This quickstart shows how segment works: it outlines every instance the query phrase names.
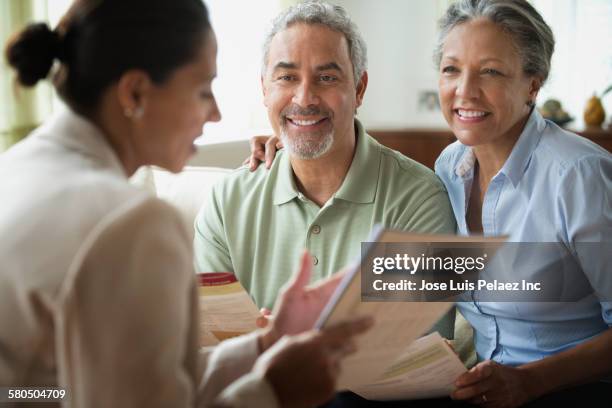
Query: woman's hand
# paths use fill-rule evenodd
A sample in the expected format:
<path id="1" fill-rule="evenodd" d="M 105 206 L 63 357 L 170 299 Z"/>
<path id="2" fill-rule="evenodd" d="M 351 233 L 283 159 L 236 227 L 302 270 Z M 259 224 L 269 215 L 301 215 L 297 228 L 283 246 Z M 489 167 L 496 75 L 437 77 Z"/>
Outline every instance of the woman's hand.
<path id="1" fill-rule="evenodd" d="M 275 136 L 253 136 L 249 142 L 251 150 L 251 155 L 243 161 L 243 165 L 249 165 L 250 171 L 254 171 L 258 167 L 261 162 L 265 162 L 266 168 L 270 168 L 275 157 L 277 150 L 282 149 L 283 145 L 279 138 Z"/>
<path id="2" fill-rule="evenodd" d="M 281 290 L 272 314 L 266 309 L 261 310 L 262 316 L 258 318 L 256 324 L 260 327 L 268 327 L 261 338 L 260 346 L 263 352 L 280 338 L 285 335 L 295 335 L 312 329 L 321 312 L 348 269 L 342 270 L 325 279 L 309 285 L 313 265 L 311 256 L 306 250 L 302 256 L 300 269 L 294 276 Z"/>
<path id="3" fill-rule="evenodd" d="M 272 322 L 273 318 L 273 317 L 270 310 L 266 308 L 261 308 L 260 311 L 260 315 L 256 320 L 256 326 L 259 328 L 266 328 Z"/>
<path id="4" fill-rule="evenodd" d="M 272 315 L 266 308 L 261 310 L 263 321 L 267 327 L 260 339 L 260 348 L 263 353 L 257 361 L 254 370 L 262 372 L 274 389 L 281 406 L 308 406 L 319 405 L 332 397 L 335 391 L 335 384 L 340 371 L 340 363 L 342 359 L 356 350 L 354 337 L 368 330 L 373 324 L 372 318 L 368 317 L 357 318 L 318 330 L 313 327 L 323 308 L 343 277 L 346 270 L 339 272 L 328 278 L 308 286 L 313 266 L 312 259 L 308 252 L 304 252 L 299 270 L 289 282 L 282 289 Z M 300 376 L 295 375 L 297 369 Z"/>
<path id="5" fill-rule="evenodd" d="M 529 390 L 532 385 L 527 377 L 527 372 L 518 368 L 511 367 L 499 364 L 491 360 L 487 360 L 478 364 L 458 378 L 455 382 L 456 390 L 451 394 L 451 398 L 458 400 L 467 400 L 474 404 L 495 408 L 508 408 L 519 407 L 534 398 Z"/>
<path id="6" fill-rule="evenodd" d="M 317 406 L 332 398 L 335 392 L 335 385 L 341 369 L 341 361 L 348 355 L 356 351 L 354 338 L 372 327 L 374 321 L 370 318 L 358 318 L 319 330 L 311 330 L 298 335 L 285 336 L 258 358 L 252 371 L 262 373 L 273 388 L 281 406 L 302 407 Z"/>

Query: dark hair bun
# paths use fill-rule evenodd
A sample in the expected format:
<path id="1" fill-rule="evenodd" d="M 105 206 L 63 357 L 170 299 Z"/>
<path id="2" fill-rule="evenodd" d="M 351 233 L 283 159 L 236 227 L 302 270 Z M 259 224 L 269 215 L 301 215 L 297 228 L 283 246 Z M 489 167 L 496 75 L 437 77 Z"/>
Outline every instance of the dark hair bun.
<path id="1" fill-rule="evenodd" d="M 59 57 L 60 39 L 58 34 L 50 29 L 46 23 L 36 23 L 29 25 L 22 31 L 12 38 L 9 42 L 6 49 L 6 58 L 8 62 L 18 73 L 18 81 L 25 86 L 33 86 L 40 80 L 46 78 L 51 68 L 54 58 Z"/>

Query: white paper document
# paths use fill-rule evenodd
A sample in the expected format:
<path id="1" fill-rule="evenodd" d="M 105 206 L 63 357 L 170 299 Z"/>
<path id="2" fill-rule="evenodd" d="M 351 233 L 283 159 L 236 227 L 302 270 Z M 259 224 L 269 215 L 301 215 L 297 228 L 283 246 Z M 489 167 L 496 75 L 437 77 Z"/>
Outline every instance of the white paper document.
<path id="1" fill-rule="evenodd" d="M 232 273 L 209 273 L 198 275 L 199 281 L 199 298 L 201 322 L 201 335 L 200 346 L 213 346 L 224 340 L 251 332 L 257 329 L 255 322 L 260 314 L 254 302 Z"/>
<path id="2" fill-rule="evenodd" d="M 387 370 L 391 365 L 408 347 L 411 343 L 428 330 L 452 307 L 453 303 L 439 302 L 360 302 L 360 279 L 355 279 L 355 283 L 349 287 L 324 325 L 338 323 L 352 316 L 373 316 L 375 320 L 373 328 L 356 338 L 358 351 L 342 361 L 342 368 L 337 385 L 338 390 L 349 389 L 353 390 L 357 386 L 376 382 Z"/>
<path id="3" fill-rule="evenodd" d="M 452 391 L 452 383 L 466 369 L 457 356 L 437 333 L 420 338 L 425 333 L 455 304 L 451 301 L 413 301 L 362 301 L 361 265 L 357 265 L 344 278 L 323 311 L 317 323 L 317 327 L 327 327 L 358 316 L 373 316 L 375 325 L 364 334 L 355 338 L 358 351 L 343 360 L 337 386 L 337 390 L 351 390 L 366 398 L 378 400 L 411 399 L 446 396 Z M 450 243 L 487 243 L 492 253 L 503 242 L 504 238 L 461 237 L 449 235 L 426 235 L 378 229 L 370 241 L 390 243 L 425 243 L 429 242 Z M 370 255 L 378 250 L 372 247 L 368 250 Z"/>
<path id="4" fill-rule="evenodd" d="M 436 332 L 416 340 L 406 349 L 400 357 L 391 364 L 378 380 L 370 384 L 352 388 L 352 391 L 367 399 L 376 400 L 392 400 L 433 398 L 447 396 L 454 390 L 453 384 L 457 377 L 466 371 L 466 368 L 454 352 L 446 343 L 444 339 Z"/>

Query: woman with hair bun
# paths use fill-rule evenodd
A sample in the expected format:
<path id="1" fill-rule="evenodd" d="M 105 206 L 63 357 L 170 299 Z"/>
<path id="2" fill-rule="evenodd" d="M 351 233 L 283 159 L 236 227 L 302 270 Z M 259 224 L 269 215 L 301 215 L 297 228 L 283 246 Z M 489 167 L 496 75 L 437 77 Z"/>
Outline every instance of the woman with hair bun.
<path id="1" fill-rule="evenodd" d="M 275 321 L 265 330 L 225 342 L 213 349 L 198 350 L 198 298 L 192 263 L 192 242 L 179 214 L 167 204 L 129 184 L 126 179 L 142 165 L 156 165 L 177 173 L 195 151 L 194 140 L 201 134 L 204 123 L 221 119 L 210 85 L 216 74 L 216 42 L 204 4 L 198 0 L 84 0 L 76 2 L 55 31 L 40 23 L 29 25 L 9 42 L 5 55 L 22 85 L 31 87 L 48 76 L 52 66 L 55 87 L 70 109 L 56 115 L 0 157 L 0 195 L 2 199 L 0 260 L 0 387 L 65 387 L 67 405 L 86 407 L 286 406 L 306 406 L 323 402 L 332 396 L 340 359 L 353 350 L 352 337 L 371 326 L 369 319 L 360 319 L 320 331 L 308 331 L 338 279 L 306 289 L 311 264 L 305 255 L 301 269 L 278 301 Z"/>

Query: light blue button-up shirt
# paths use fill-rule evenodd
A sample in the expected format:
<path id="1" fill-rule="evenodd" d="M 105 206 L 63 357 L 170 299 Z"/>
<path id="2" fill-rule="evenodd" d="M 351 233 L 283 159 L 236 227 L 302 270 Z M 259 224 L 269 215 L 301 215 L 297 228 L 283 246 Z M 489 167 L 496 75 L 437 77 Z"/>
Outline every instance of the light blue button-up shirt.
<path id="1" fill-rule="evenodd" d="M 612 155 L 586 139 L 564 130 L 544 119 L 534 110 L 507 161 L 491 181 L 485 195 L 482 210 L 482 224 L 485 236 L 508 235 L 511 242 L 558 242 L 565 253 L 561 257 L 573 259 L 572 269 L 563 271 L 565 281 L 583 281 L 592 288 L 591 293 L 574 302 L 461 302 L 458 307 L 475 329 L 475 344 L 479 360 L 491 359 L 503 364 L 518 365 L 560 352 L 597 336 L 612 326 L 612 219 Z M 466 213 L 473 180 L 475 159 L 472 149 L 456 141 L 446 148 L 436 162 L 436 172 L 447 188 L 460 234 L 469 234 L 466 219 Z M 512 261 L 511 270 L 528 270 L 540 279 L 551 281 L 561 276 L 552 274 L 561 272 L 555 268 L 535 270 L 528 257 L 518 257 Z M 539 265 L 553 265 L 558 259 L 540 260 Z"/>

